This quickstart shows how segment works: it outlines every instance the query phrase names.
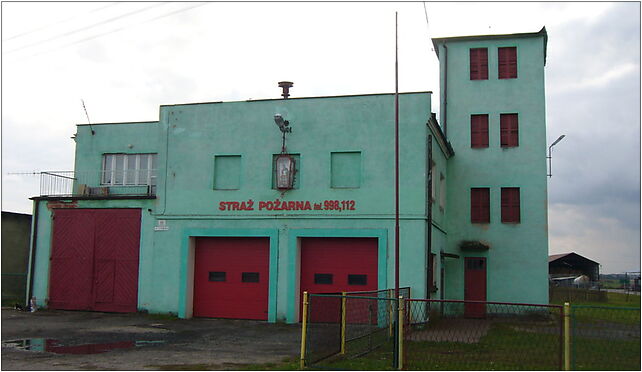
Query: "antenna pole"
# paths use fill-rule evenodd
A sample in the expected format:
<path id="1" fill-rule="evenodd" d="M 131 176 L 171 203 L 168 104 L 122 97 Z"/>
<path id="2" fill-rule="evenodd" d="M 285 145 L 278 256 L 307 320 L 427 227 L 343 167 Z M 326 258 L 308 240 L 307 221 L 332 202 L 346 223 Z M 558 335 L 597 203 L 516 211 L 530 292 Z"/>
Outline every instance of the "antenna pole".
<path id="1" fill-rule="evenodd" d="M 399 256 L 400 252 L 399 245 L 399 235 L 400 231 L 399 222 L 399 108 L 398 85 L 398 31 L 397 12 L 395 12 L 395 298 L 399 298 Z"/>
<path id="2" fill-rule="evenodd" d="M 85 112 L 92 135 L 96 134 L 95 133 L 91 125 L 91 124 L 84 101 L 85 100 L 81 99 L 82 105 Z"/>

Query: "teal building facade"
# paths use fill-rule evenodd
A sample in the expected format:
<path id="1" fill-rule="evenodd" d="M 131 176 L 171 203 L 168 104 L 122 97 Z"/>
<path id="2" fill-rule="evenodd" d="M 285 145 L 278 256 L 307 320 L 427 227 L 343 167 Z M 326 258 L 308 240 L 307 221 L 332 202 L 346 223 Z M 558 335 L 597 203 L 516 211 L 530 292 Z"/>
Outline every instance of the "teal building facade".
<path id="1" fill-rule="evenodd" d="M 184 318 L 195 316 L 259 319 L 275 322 L 299 322 L 302 290 L 327 292 L 387 289 L 394 286 L 395 269 L 394 140 L 395 94 L 356 95 L 183 104 L 160 106 L 159 121 L 77 125 L 75 171 L 44 173 L 41 194 L 34 199 L 28 297 L 35 297 L 40 306 L 64 309 L 172 313 Z M 433 39 L 441 66 L 441 120 L 431 113 L 431 92 L 399 93 L 400 121 L 400 285 L 411 287 L 411 297 L 543 303 L 548 302 L 544 79 L 546 33 Z M 516 48 L 518 77 L 498 79 L 495 53 L 498 47 Z M 488 79 L 470 81 L 470 49 L 487 48 Z M 471 115 L 487 115 L 487 147 L 471 148 Z M 502 140 L 512 141 L 516 131 L 520 144 L 500 145 L 500 116 L 509 118 L 507 131 L 502 121 Z M 279 187 L 282 171 L 293 177 L 287 187 Z M 282 156 L 294 163 L 286 172 L 278 164 Z M 280 130 L 277 117 L 287 121 L 289 130 Z"/>

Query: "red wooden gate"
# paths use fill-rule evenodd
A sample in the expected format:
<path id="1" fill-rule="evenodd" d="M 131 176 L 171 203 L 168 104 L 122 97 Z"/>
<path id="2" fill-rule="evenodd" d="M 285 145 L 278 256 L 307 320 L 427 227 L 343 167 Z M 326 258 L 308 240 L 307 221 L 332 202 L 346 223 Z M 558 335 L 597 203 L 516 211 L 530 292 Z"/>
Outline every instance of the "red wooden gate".
<path id="1" fill-rule="evenodd" d="M 486 258 L 482 257 L 465 257 L 465 278 L 464 299 L 467 301 L 486 301 L 487 286 L 486 263 Z M 485 304 L 479 304 L 465 303 L 465 317 L 474 318 L 481 318 L 485 317 Z"/>
<path id="2" fill-rule="evenodd" d="M 140 209 L 55 209 L 54 213 L 50 276 L 49 307 L 56 309 L 79 310 L 90 310 L 112 312 L 133 312 L 137 310 L 138 271 L 140 232 Z"/>

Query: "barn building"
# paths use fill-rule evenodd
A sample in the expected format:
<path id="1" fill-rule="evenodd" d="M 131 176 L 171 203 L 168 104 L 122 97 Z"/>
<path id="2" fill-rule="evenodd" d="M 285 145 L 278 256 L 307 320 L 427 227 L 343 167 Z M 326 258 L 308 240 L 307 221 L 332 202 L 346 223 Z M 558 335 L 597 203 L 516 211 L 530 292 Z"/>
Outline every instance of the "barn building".
<path id="1" fill-rule="evenodd" d="M 394 284 L 394 111 L 394 94 L 288 98 L 289 83 L 283 82 L 283 99 L 167 105 L 160 107 L 159 121 L 77 125 L 75 171 L 43 173 L 41 195 L 34 198 L 30 283 L 39 305 L 53 308 L 124 312 L 176 313 L 181 317 L 217 317 L 299 322 L 301 292 L 336 292 L 391 288 Z M 431 113 L 431 92 L 400 93 L 400 285 L 411 287 L 412 297 L 544 303 L 548 302 L 547 265 L 546 138 L 544 76 L 547 37 L 545 29 L 534 33 L 432 39 L 440 62 L 440 119 Z"/>
<path id="2" fill-rule="evenodd" d="M 599 282 L 599 263 L 573 252 L 551 255 L 548 257 L 549 266 L 549 275 L 552 279 L 564 277 L 570 277 L 574 278 L 583 275 L 587 276 L 591 282 Z"/>

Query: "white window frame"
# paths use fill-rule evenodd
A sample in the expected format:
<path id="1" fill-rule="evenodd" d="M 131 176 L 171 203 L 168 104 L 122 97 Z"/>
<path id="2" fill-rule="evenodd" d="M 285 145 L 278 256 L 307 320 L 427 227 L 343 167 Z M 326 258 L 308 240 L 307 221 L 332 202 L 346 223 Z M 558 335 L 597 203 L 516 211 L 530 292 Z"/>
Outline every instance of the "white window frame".
<path id="1" fill-rule="evenodd" d="M 156 169 L 152 167 L 154 160 L 158 154 L 154 153 L 128 154 L 120 153 L 103 153 L 101 176 L 101 185 L 112 186 L 141 186 L 156 185 Z M 135 159 L 134 178 L 133 183 L 128 183 L 128 171 L 130 171 L 129 165 L 129 161 L 132 157 Z M 116 170 L 117 159 L 118 155 L 122 155 L 122 170 Z M 141 159 L 143 155 L 146 157 L 147 165 L 147 169 L 141 169 Z M 122 173 L 120 182 L 116 182 L 116 175 Z M 110 162 L 108 169 L 107 167 L 108 158 Z"/>

